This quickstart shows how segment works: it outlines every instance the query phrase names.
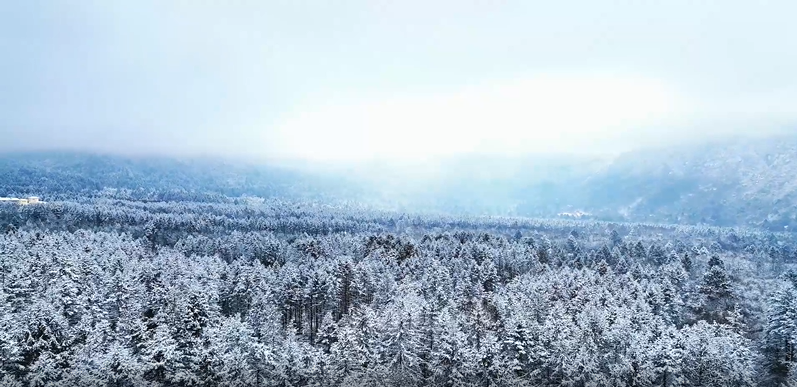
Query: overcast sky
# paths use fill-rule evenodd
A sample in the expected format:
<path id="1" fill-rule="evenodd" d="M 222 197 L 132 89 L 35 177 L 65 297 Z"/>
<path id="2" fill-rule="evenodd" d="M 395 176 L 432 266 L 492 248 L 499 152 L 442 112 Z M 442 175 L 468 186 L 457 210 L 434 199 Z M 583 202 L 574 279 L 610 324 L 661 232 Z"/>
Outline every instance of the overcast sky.
<path id="1" fill-rule="evenodd" d="M 411 159 L 473 152 L 511 154 L 550 152 L 608 152 L 666 142 L 738 133 L 756 133 L 797 128 L 797 38 L 797 3 L 790 1 L 638 1 L 273 1 L 84 1 L 5 1 L 0 13 L 0 149 L 83 149 L 96 151 L 218 155 L 313 160 Z"/>

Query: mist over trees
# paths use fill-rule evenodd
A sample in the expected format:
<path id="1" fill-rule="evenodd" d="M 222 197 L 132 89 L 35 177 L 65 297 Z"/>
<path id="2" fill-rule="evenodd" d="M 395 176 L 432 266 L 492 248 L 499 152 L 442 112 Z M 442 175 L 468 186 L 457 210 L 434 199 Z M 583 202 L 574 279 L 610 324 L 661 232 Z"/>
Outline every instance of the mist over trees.
<path id="1" fill-rule="evenodd" d="M 369 207 L 414 213 L 441 213 L 465 215 L 529 216 L 550 218 L 562 213 L 584 213 L 593 219 L 622 222 L 654 222 L 676 224 L 701 224 L 729 227 L 739 226 L 778 231 L 789 231 L 797 228 L 797 189 L 793 177 L 797 172 L 793 156 L 797 150 L 797 135 L 752 139 L 740 139 L 630 152 L 614 157 L 558 156 L 515 158 L 464 156 L 440 161 L 427 171 L 377 165 L 371 166 L 327 167 L 323 173 L 302 168 L 207 158 L 175 159 L 164 157 L 133 157 L 47 152 L 0 155 L 1 195 L 10 196 L 42 195 L 52 200 L 98 197 L 142 201 L 230 202 L 232 197 L 251 196 L 333 204 L 362 203 Z"/>

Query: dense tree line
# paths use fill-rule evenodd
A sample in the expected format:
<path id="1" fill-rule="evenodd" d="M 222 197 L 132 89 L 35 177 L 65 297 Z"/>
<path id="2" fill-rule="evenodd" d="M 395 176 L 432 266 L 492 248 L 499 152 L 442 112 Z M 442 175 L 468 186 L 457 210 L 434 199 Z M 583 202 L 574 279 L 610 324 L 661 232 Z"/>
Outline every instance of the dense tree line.
<path id="1" fill-rule="evenodd" d="M 344 206 L 232 198 L 222 203 L 158 202 L 93 199 L 80 202 L 53 202 L 38 206 L 0 206 L 0 219 L 5 225 L 0 242 L 0 384 L 27 386 L 62 385 L 139 386 L 238 385 L 242 386 L 379 385 L 452 386 L 456 385 L 607 386 L 785 386 L 797 383 L 797 274 L 793 273 L 796 244 L 792 235 L 742 229 L 505 218 L 416 216 Z"/>

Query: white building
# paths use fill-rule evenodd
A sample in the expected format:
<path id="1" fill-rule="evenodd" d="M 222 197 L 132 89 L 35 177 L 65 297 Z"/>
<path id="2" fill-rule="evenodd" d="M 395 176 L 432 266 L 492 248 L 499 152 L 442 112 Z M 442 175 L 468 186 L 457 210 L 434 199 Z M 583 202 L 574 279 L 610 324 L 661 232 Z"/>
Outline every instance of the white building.
<path id="1" fill-rule="evenodd" d="M 32 197 L 24 198 L 0 197 L 0 204 L 6 203 L 11 204 L 25 205 L 32 204 L 43 204 L 39 197 L 35 196 L 30 196 Z"/>

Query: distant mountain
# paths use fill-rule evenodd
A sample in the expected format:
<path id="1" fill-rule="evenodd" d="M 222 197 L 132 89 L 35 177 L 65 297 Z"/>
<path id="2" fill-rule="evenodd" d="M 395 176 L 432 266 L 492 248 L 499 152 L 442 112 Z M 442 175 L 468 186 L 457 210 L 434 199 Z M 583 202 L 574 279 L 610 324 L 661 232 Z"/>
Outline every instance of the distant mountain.
<path id="1" fill-rule="evenodd" d="M 706 143 L 635 151 L 612 157 L 588 157 L 582 156 L 507 158 L 469 156 L 448 160 L 435 167 L 439 172 L 419 183 L 395 173 L 391 180 L 406 181 L 404 187 L 418 184 L 420 188 L 407 189 L 391 186 L 392 196 L 400 196 L 405 207 L 460 213 L 551 217 L 561 213 L 585 212 L 594 218 L 610 220 L 759 227 L 771 230 L 797 229 L 797 135 L 762 138 L 739 138 Z M 391 193 L 382 191 L 382 198 L 391 198 Z M 371 190 L 379 190 L 380 184 L 372 184 Z"/>
<path id="2" fill-rule="evenodd" d="M 179 160 L 170 158 L 109 156 L 74 153 L 22 153 L 0 155 L 0 196 L 42 195 L 47 200 L 70 196 L 111 196 L 141 200 L 178 200 L 215 201 L 244 195 L 330 202 L 354 201 L 381 208 L 415 212 L 438 212 L 464 214 L 554 217 L 562 213 L 585 213 L 588 217 L 609 220 L 758 227 L 778 231 L 797 229 L 797 135 L 754 139 L 735 139 L 703 144 L 642 150 L 611 157 L 572 156 L 511 158 L 507 157 L 468 156 L 404 165 L 374 164 L 318 169 L 306 165 L 302 168 L 261 165 L 210 159 Z"/>
<path id="3" fill-rule="evenodd" d="M 120 198 L 140 200 L 170 200 L 217 201 L 229 197 L 248 195 L 264 197 L 286 197 L 302 200 L 314 200 L 329 201 L 338 198 L 356 196 L 356 186 L 336 177 L 299 171 L 283 167 L 267 166 L 216 159 L 177 159 L 165 157 L 134 157 L 67 152 L 36 152 L 32 153 L 9 153 L 0 155 L 0 196 L 14 196 L 41 195 L 48 200 L 81 196 L 111 196 Z"/>
<path id="4" fill-rule="evenodd" d="M 581 205 L 605 216 L 634 220 L 651 220 L 676 223 L 703 223 L 717 225 L 748 225 L 780 230 L 797 227 L 797 136 L 780 136 L 766 139 L 738 139 L 684 147 L 640 151 L 622 155 L 581 183 Z"/>

